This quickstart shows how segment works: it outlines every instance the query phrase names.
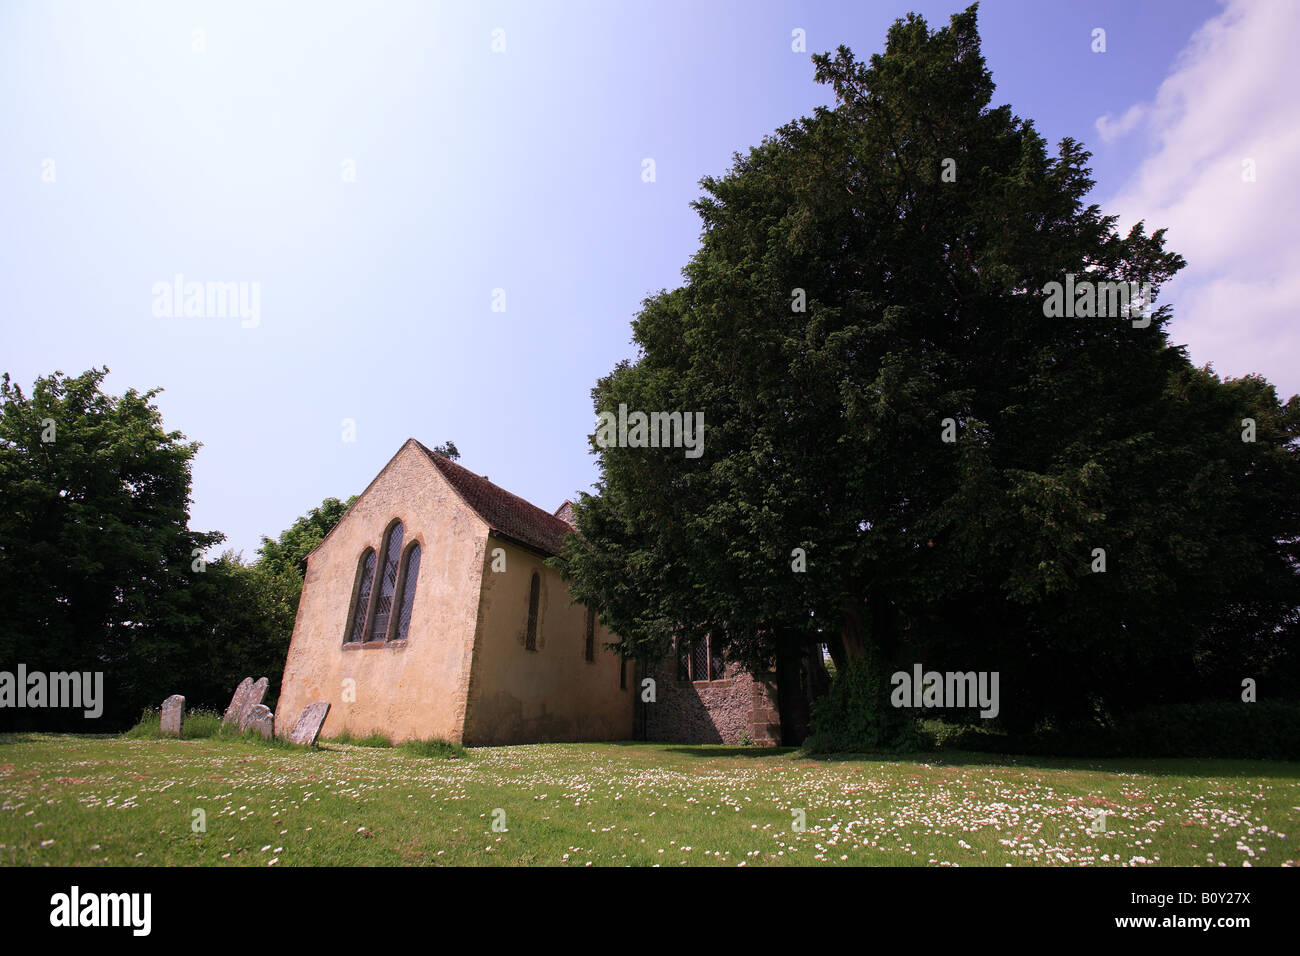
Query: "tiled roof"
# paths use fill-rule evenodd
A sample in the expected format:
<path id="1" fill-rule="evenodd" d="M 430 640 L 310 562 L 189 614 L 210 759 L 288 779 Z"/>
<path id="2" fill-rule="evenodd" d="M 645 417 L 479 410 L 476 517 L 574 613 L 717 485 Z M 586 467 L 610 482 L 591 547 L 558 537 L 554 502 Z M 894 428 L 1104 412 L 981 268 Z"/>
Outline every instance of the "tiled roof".
<path id="1" fill-rule="evenodd" d="M 416 440 L 417 445 L 469 506 L 495 531 L 509 538 L 549 555 L 558 554 L 562 547 L 563 538 L 574 529 L 564 520 L 497 486 L 485 478 L 434 452 Z"/>

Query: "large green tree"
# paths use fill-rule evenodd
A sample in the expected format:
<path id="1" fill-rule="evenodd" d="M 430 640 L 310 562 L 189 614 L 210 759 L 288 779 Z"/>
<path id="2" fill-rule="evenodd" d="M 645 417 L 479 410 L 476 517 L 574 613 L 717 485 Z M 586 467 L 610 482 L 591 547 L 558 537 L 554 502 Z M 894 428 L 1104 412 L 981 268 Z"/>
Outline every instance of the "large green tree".
<path id="1" fill-rule="evenodd" d="M 106 711 L 94 724 L 84 724 L 80 711 L 32 713 L 7 709 L 3 718 L 43 728 L 76 727 L 105 730 L 118 728 L 174 692 L 184 694 L 190 707 L 224 708 L 233 687 L 245 676 L 267 676 L 271 681 L 268 701 L 274 704 L 302 588 L 304 556 L 328 534 L 352 502 L 329 498 L 297 520 L 274 540 L 265 537 L 254 562 L 229 551 L 209 562 L 203 554 L 225 536 L 189 530 L 190 466 L 199 445 L 165 428 L 154 400 L 160 389 L 110 396 L 101 389 L 106 367 L 71 377 L 59 372 L 36 380 L 30 396 L 6 374 L 0 384 L 0 602 L 0 670 L 14 671 L 21 662 L 29 672 L 103 671 Z"/>
<path id="2" fill-rule="evenodd" d="M 892 26 L 884 52 L 860 63 L 847 48 L 814 58 L 816 80 L 833 88 L 836 105 L 779 129 L 719 178 L 704 179 L 702 246 L 685 269 L 685 285 L 647 299 L 632 326 L 640 356 L 617 367 L 592 390 L 596 410 L 701 411 L 706 421 L 704 453 L 696 459 L 670 448 L 593 447 L 602 468 L 596 494 L 576 503 L 579 532 L 557 564 L 572 578 L 575 595 L 597 608 L 631 654 L 660 654 L 672 637 L 712 633 L 732 658 L 756 668 L 787 662 L 810 644 L 826 642 L 839 663 L 869 658 L 882 673 L 902 662 L 1001 672 L 1006 724 L 1084 720 L 1159 700 L 1227 693 L 1224 682 L 1293 660 L 1297 589 L 1300 406 L 1255 377 L 1224 383 L 1168 342 L 1169 307 L 1156 305 L 1161 286 L 1185 264 L 1140 223 L 1123 235 L 1088 197 L 1088 152 L 1069 138 L 1051 155 L 1031 123 L 995 106 L 972 7 L 935 32 L 914 14 Z M 1147 284 L 1146 316 L 1046 315 L 1044 289 L 1068 276 Z M 1257 422 L 1253 443 L 1241 440 L 1244 419 Z"/>
<path id="3" fill-rule="evenodd" d="M 72 378 L 59 372 L 37 379 L 29 396 L 5 374 L 0 382 L 0 603 L 0 666 L 11 671 L 21 662 L 31 671 L 103 671 L 105 676 L 105 712 L 100 725 L 106 727 L 137 713 L 141 701 L 158 701 L 178 689 L 168 674 L 188 651 L 179 637 L 193 620 L 196 558 L 223 536 L 188 529 L 191 460 L 199 446 L 177 431 L 166 431 L 154 399 L 159 390 L 129 391 L 117 398 L 99 388 L 108 370 L 101 367 Z M 46 725 L 61 718 L 77 723 L 80 713 L 42 714 Z"/>

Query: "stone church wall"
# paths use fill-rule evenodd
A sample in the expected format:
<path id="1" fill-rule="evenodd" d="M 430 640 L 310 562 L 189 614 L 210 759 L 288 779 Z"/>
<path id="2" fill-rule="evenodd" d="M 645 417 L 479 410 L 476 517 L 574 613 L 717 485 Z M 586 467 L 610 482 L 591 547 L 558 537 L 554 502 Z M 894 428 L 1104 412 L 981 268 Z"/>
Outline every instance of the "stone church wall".
<path id="1" fill-rule="evenodd" d="M 733 664 L 726 665 L 723 679 L 710 681 L 678 681 L 675 653 L 669 654 L 645 668 L 642 676 L 655 679 L 656 702 L 640 704 L 640 684 L 638 680 L 638 707 L 642 710 L 645 739 L 656 741 L 693 743 L 777 745 L 780 741 L 780 723 L 776 703 L 775 674 L 768 680 L 758 681 L 746 671 Z"/>

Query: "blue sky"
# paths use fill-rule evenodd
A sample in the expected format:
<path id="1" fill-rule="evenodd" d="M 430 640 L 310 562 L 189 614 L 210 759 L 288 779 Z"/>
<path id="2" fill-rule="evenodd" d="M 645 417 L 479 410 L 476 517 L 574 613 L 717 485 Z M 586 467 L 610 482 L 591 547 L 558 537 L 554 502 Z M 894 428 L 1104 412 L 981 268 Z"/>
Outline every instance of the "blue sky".
<path id="1" fill-rule="evenodd" d="M 629 323 L 645 295 L 675 285 L 698 240 L 699 222 L 689 207 L 701 176 L 724 173 L 734 152 L 830 98 L 813 80 L 809 55 L 846 43 L 863 57 L 881 49 L 890 22 L 913 9 L 938 27 L 964 3 L 838 3 L 177 3 L 37 2 L 0 4 L 0 366 L 26 387 L 38 375 L 108 364 L 110 391 L 158 386 L 166 424 L 203 443 L 194 465 L 192 527 L 223 532 L 245 556 L 323 498 L 359 492 L 407 437 L 458 443 L 465 466 L 552 510 L 597 476 L 585 439 L 595 424 L 588 393 L 597 378 L 632 353 Z M 1051 144 L 1070 134 L 1094 149 L 1095 199 L 1128 219 L 1166 215 L 1188 239 L 1189 276 L 1165 298 L 1175 304 L 1174 338 L 1227 375 L 1262 370 L 1289 395 L 1300 387 L 1292 340 L 1278 338 L 1291 304 L 1294 242 L 1255 233 L 1297 203 L 1284 163 L 1296 158 L 1293 56 L 1281 40 L 1295 36 L 1297 4 L 1178 2 L 983 2 L 979 23 L 999 102 L 1032 119 Z M 255 328 L 237 318 L 155 316 L 154 285 L 180 274 L 188 281 L 258 283 L 261 310 Z M 1260 156 L 1257 190 L 1234 185 L 1236 153 Z M 1209 93 L 1237 74 L 1248 75 L 1228 98 Z M 808 53 L 791 52 L 794 29 L 806 31 Z M 1244 313 L 1228 323 L 1217 306 L 1228 300 Z M 1106 30 L 1106 53 L 1090 50 L 1096 27 Z M 655 160 L 655 182 L 642 181 L 643 159 Z M 505 311 L 493 311 L 493 289 L 505 290 Z M 1210 156 L 1187 146 L 1211 139 Z"/>

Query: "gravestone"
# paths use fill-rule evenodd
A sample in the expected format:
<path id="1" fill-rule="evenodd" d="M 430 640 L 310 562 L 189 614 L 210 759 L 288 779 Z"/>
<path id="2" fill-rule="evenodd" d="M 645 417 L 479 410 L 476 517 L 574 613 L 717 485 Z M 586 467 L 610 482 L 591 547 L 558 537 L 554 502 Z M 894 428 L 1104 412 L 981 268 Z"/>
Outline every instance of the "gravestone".
<path id="1" fill-rule="evenodd" d="M 246 708 L 251 705 L 249 699 L 253 685 L 253 678 L 246 678 L 240 682 L 233 695 L 230 704 L 224 713 L 222 723 L 223 727 L 227 727 L 233 724 L 237 725 Z"/>
<path id="2" fill-rule="evenodd" d="M 162 733 L 182 737 L 184 711 L 185 707 L 185 697 L 181 695 L 172 695 L 163 702 L 161 710 L 161 729 Z"/>
<path id="3" fill-rule="evenodd" d="M 269 682 L 265 676 L 254 682 L 249 692 L 245 708 L 239 719 L 238 728 L 241 732 L 249 729 L 249 721 L 254 708 L 261 706 L 267 690 Z"/>
<path id="4" fill-rule="evenodd" d="M 223 727 L 234 726 L 241 732 L 247 728 L 248 715 L 254 706 L 262 703 L 268 687 L 269 681 L 265 676 L 255 682 L 250 678 L 246 678 L 239 684 L 225 713 L 222 721 Z"/>
<path id="5" fill-rule="evenodd" d="M 331 707 L 330 703 L 325 701 L 317 701 L 307 706 L 303 711 L 298 720 L 289 734 L 288 738 L 291 743 L 309 746 L 314 746 L 318 740 L 322 727 Z"/>
<path id="6" fill-rule="evenodd" d="M 274 717 L 271 710 L 263 704 L 257 703 L 250 708 L 244 729 L 249 730 L 255 730 L 265 738 L 270 740 L 273 736 Z"/>

